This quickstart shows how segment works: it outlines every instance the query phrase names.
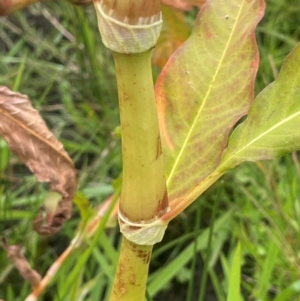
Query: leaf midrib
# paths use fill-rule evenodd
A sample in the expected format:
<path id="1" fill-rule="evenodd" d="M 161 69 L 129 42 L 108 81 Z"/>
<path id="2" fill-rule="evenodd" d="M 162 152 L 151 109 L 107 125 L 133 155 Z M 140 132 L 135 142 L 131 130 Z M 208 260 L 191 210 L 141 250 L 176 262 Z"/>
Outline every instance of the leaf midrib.
<path id="1" fill-rule="evenodd" d="M 300 116 L 300 109 L 299 111 L 282 120 L 271 127 L 266 131 L 257 136 L 256 138 L 252 140 L 243 147 L 236 152 L 225 161 L 222 162 L 220 166 L 227 165 L 229 161 L 240 153 L 244 151 L 245 149 L 249 147 L 257 141 L 261 139 L 271 132 L 276 130 L 279 127 L 290 121 L 294 118 L 296 118 L 299 114 Z"/>
<path id="2" fill-rule="evenodd" d="M 189 131 L 177 157 L 170 172 L 166 182 L 168 186 L 178 165 L 184 151 L 193 132 L 199 117 L 200 116 L 208 98 L 210 94 L 214 83 L 218 75 L 224 60 L 231 41 L 232 41 L 233 33 L 235 31 L 238 22 L 245 2 L 243 1 L 242 5 L 240 5 L 240 8 L 236 17 L 235 22 L 226 45 L 223 52 L 221 59 L 218 65 L 215 73 L 203 100 L 203 102 L 198 111 L 194 119 L 191 127 Z"/>
<path id="3" fill-rule="evenodd" d="M 3 115 L 4 115 L 8 118 L 14 123 L 21 127 L 26 132 L 30 134 L 40 141 L 45 144 L 50 148 L 52 149 L 61 156 L 65 158 L 67 161 L 73 165 L 72 161 L 59 149 L 55 147 L 55 146 L 42 136 L 37 134 L 36 132 L 29 127 L 23 123 L 19 121 L 19 119 L 14 118 L 12 114 L 8 111 L 2 107 L 0 110 L 0 116 Z"/>

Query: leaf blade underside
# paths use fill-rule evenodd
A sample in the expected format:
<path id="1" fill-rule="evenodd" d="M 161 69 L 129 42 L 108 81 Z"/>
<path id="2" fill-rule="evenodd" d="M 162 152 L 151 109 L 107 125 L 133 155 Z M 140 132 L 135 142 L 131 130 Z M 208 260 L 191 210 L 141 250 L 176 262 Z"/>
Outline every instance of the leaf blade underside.
<path id="1" fill-rule="evenodd" d="M 165 158 L 168 191 L 170 202 L 184 198 L 189 193 L 214 170 L 220 161 L 222 153 L 226 145 L 228 134 L 233 125 L 247 112 L 254 98 L 254 79 L 256 75 L 259 60 L 254 31 L 264 12 L 264 0 L 232 0 L 224 2 L 219 0 L 213 0 L 206 3 L 199 13 L 195 27 L 189 39 L 175 53 L 170 59 L 157 81 L 156 86 L 157 107 L 161 131 L 163 151 Z"/>
<path id="2" fill-rule="evenodd" d="M 232 168 L 244 161 L 254 161 L 274 158 L 290 152 L 295 151 L 300 149 L 300 54 L 300 42 L 286 58 L 277 79 L 263 90 L 256 98 L 254 103 L 250 110 L 246 120 L 236 128 L 230 137 L 227 149 L 225 150 L 222 161 L 218 170 L 223 172 Z"/>

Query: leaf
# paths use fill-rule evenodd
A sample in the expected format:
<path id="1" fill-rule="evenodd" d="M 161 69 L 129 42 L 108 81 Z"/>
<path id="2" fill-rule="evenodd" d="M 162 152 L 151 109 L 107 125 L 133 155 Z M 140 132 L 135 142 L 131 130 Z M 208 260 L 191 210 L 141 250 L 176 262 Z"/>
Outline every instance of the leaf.
<path id="1" fill-rule="evenodd" d="M 249 112 L 247 119 L 240 125 L 235 130 L 230 137 L 228 146 L 224 154 L 221 165 L 218 169 L 222 172 L 232 168 L 244 161 L 254 161 L 274 158 L 293 151 L 300 149 L 300 74 L 300 42 L 287 57 L 278 76 L 277 80 L 268 86 L 257 96 L 255 101 Z"/>
<path id="2" fill-rule="evenodd" d="M 296 281 L 292 283 L 286 288 L 279 292 L 273 300 L 274 301 L 279 301 L 294 300 L 292 299 L 297 300 L 296 298 L 299 296 L 300 292 L 300 280 L 296 280 Z"/>
<path id="3" fill-rule="evenodd" d="M 11 150 L 36 176 L 39 182 L 49 182 L 51 190 L 59 193 L 62 197 L 51 220 L 51 224 L 46 223 L 41 213 L 34 222 L 34 229 L 39 233 L 45 235 L 53 234 L 59 230 L 65 220 L 71 217 L 72 202 L 76 189 L 76 174 L 72 160 L 70 158 L 63 148 L 62 144 L 57 140 L 49 130 L 37 111 L 32 106 L 28 97 L 19 93 L 12 92 L 6 87 L 0 86 L 0 134 L 7 142 Z"/>
<path id="4" fill-rule="evenodd" d="M 241 246 L 240 242 L 239 242 L 235 251 L 231 268 L 229 278 L 229 286 L 227 298 L 226 300 L 229 301 L 239 301 L 241 300 L 240 295 L 240 291 L 241 271 Z"/>
<path id="5" fill-rule="evenodd" d="M 84 194 L 80 192 L 77 192 L 74 199 L 74 203 L 76 204 L 79 209 L 81 218 L 83 221 L 87 221 L 88 218 L 92 215 L 93 211 L 90 201 L 86 198 Z"/>
<path id="6" fill-rule="evenodd" d="M 187 39 L 190 34 L 191 30 L 191 26 L 185 21 L 185 15 L 181 12 L 177 12 L 167 7 L 162 7 L 163 20 L 163 24 L 160 36 L 157 42 L 155 47 L 152 52 L 152 63 L 162 69 L 170 57 L 179 46 Z"/>
<path id="7" fill-rule="evenodd" d="M 41 280 L 41 275 L 31 268 L 29 263 L 26 259 L 22 253 L 22 250 L 21 246 L 17 245 L 9 245 L 4 237 L 2 237 L 2 244 L 3 248 L 7 251 L 7 257 L 12 260 L 15 266 L 16 267 L 23 278 L 31 283 L 32 287 L 37 287 L 39 284 Z"/>
<path id="8" fill-rule="evenodd" d="M 229 131 L 240 118 L 246 114 L 254 97 L 254 89 L 253 84 L 258 65 L 258 53 L 254 34 L 254 30 L 263 14 L 265 6 L 263 0 L 230 0 L 225 2 L 220 0 L 213 0 L 207 2 L 202 8 L 198 16 L 195 27 L 189 39 L 176 52 L 171 58 L 162 72 L 156 84 L 157 109 L 159 117 L 166 168 L 168 190 L 170 201 L 182 199 L 198 184 L 214 170 L 220 161 L 222 153 L 226 145 Z"/>
<path id="9" fill-rule="evenodd" d="M 38 0 L 9 0 L 11 1 L 0 0 L 0 17 L 3 16 L 9 15 L 10 14 L 17 10 L 22 9 L 31 4 L 38 2 L 41 2 Z M 90 5 L 92 2 L 92 0 L 66 0 L 69 2 L 75 5 L 82 5 L 80 6 Z"/>
<path id="10" fill-rule="evenodd" d="M 195 239 L 191 243 L 185 242 L 186 246 L 180 252 L 180 253 L 171 260 L 165 264 L 157 271 L 151 274 L 149 278 L 149 282 L 148 289 L 149 293 L 153 298 L 160 290 L 164 290 L 173 278 L 180 273 L 182 268 L 188 264 L 192 260 L 195 255 L 195 251 L 200 252 L 207 250 L 207 244 L 208 244 L 210 228 L 209 227 L 200 232 Z M 212 237 L 214 241 L 219 239 L 221 235 L 228 236 L 230 227 L 232 223 L 233 217 L 232 210 L 228 210 L 215 221 L 214 226 L 214 232 Z"/>
<path id="11" fill-rule="evenodd" d="M 204 0 L 162 0 L 163 5 L 167 5 L 179 10 L 187 11 L 192 9 L 193 7 L 194 6 L 199 7 L 206 1 Z"/>
<path id="12" fill-rule="evenodd" d="M 281 257 L 281 250 L 277 243 L 274 239 L 270 239 L 268 243 L 268 248 L 266 254 L 266 255 L 262 264 L 261 270 L 257 275 L 256 280 L 257 278 L 257 286 L 256 286 L 258 291 L 254 292 L 253 291 L 253 296 L 259 300 L 264 300 L 268 299 L 268 296 L 271 288 L 273 284 L 272 283 L 272 277 L 276 272 L 279 257 Z"/>

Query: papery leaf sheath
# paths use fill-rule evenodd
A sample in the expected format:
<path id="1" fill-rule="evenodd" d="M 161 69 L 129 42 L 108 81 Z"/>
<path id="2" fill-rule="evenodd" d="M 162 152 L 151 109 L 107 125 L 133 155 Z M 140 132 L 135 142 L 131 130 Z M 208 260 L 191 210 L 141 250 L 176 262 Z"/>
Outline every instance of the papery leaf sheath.
<path id="1" fill-rule="evenodd" d="M 300 150 L 300 42 L 285 60 L 281 70 L 277 79 L 263 90 L 256 98 L 254 103 L 250 110 L 246 120 L 240 125 L 236 129 L 230 137 L 228 147 L 225 152 L 220 166 L 217 170 L 225 171 L 244 161 L 253 161 L 267 159 L 271 159 L 296 150 Z"/>
<path id="2" fill-rule="evenodd" d="M 202 8 L 198 16 L 196 24 L 191 36 L 173 55 L 162 72 L 156 84 L 157 107 L 160 121 L 163 148 L 166 165 L 168 191 L 170 200 L 183 198 L 187 194 L 200 182 L 214 170 L 220 161 L 222 153 L 226 145 L 229 131 L 240 118 L 246 114 L 254 97 L 254 79 L 256 75 L 259 60 L 254 31 L 256 26 L 263 14 L 265 5 L 263 0 L 213 0 L 207 2 Z"/>

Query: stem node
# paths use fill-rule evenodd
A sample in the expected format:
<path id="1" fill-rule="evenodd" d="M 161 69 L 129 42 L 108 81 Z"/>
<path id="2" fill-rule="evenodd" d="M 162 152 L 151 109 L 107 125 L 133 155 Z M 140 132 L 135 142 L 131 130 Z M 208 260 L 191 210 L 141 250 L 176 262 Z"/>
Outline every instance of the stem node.
<path id="1" fill-rule="evenodd" d="M 161 30 L 162 22 L 162 18 L 159 6 L 152 3 L 149 10 L 143 3 L 135 3 L 143 1 L 136 1 L 130 5 L 137 9 L 128 10 L 125 8 L 129 5 L 115 3 L 115 1 L 105 0 L 107 1 L 94 1 L 95 8 L 97 15 L 99 31 L 100 31 L 104 45 L 111 50 L 115 52 L 128 54 L 131 53 L 140 53 L 151 49 L 155 46 Z M 128 3 L 133 0 L 127 0 Z M 140 14 L 144 12 L 144 16 Z"/>
<path id="2" fill-rule="evenodd" d="M 122 234 L 126 237 L 126 239 L 136 244 L 143 245 L 153 245 L 159 242 L 163 239 L 164 234 L 168 224 L 164 222 L 160 219 L 156 219 L 151 221 L 145 222 L 132 222 L 125 217 L 119 209 L 118 217 L 119 219 L 120 230 Z M 167 211 L 169 211 L 169 207 L 168 209 Z"/>

